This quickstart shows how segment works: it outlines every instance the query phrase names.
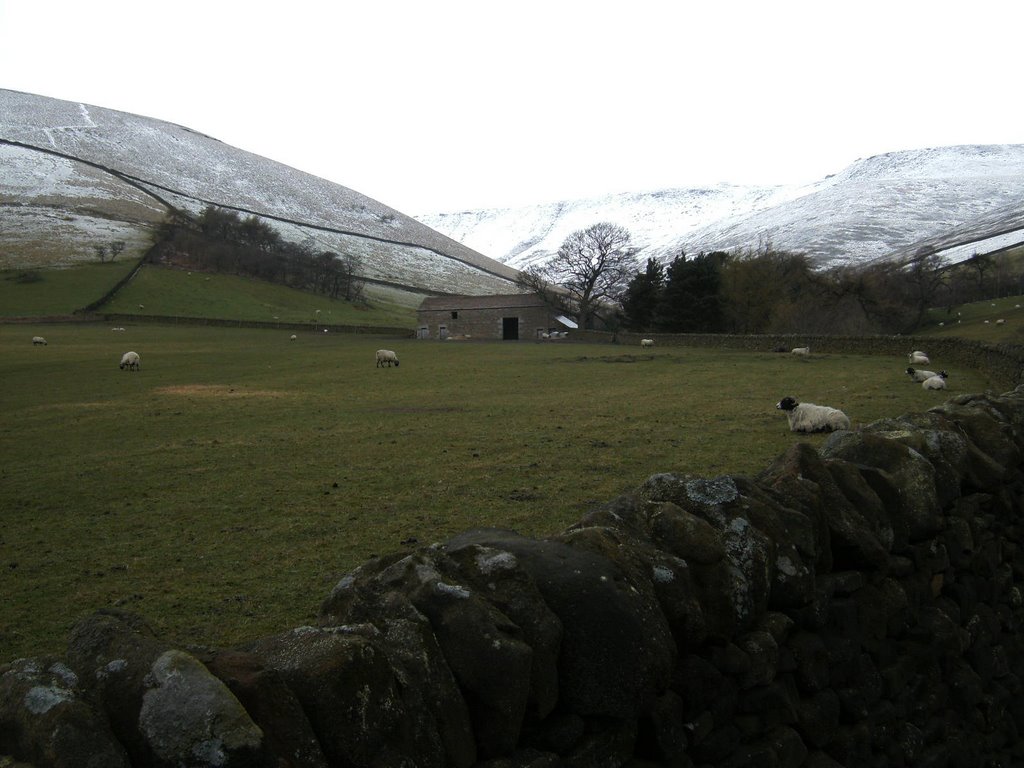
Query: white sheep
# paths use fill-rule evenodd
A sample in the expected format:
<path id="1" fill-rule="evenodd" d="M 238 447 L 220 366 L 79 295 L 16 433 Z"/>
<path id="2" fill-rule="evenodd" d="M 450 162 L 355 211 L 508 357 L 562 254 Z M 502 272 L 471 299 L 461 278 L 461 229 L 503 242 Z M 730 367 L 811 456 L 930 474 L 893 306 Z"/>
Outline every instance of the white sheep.
<path id="1" fill-rule="evenodd" d="M 941 390 L 946 388 L 946 381 L 947 375 L 945 371 L 942 371 L 937 374 L 923 381 L 922 386 L 924 390 Z"/>
<path id="2" fill-rule="evenodd" d="M 910 376 L 913 382 L 919 383 L 938 375 L 946 376 L 946 371 L 937 372 L 920 369 L 916 369 L 912 367 L 908 367 L 906 370 L 907 375 Z"/>
<path id="3" fill-rule="evenodd" d="M 810 347 L 800 347 L 798 348 L 794 348 L 791 350 L 791 354 L 802 356 L 809 356 L 810 352 Z"/>
<path id="4" fill-rule="evenodd" d="M 1005 319 L 998 319 L 995 321 L 997 325 L 1002 325 L 1006 323 Z"/>
<path id="5" fill-rule="evenodd" d="M 45 338 L 40 336 L 32 336 L 32 345 L 47 345 L 47 342 Z"/>
<path id="6" fill-rule="evenodd" d="M 914 351 L 909 354 L 909 363 L 912 365 L 928 365 L 930 361 L 927 355 L 922 351 Z"/>
<path id="7" fill-rule="evenodd" d="M 640 340 L 640 346 L 643 348 L 653 347 L 655 343 L 653 339 L 645 338 Z"/>
<path id="8" fill-rule="evenodd" d="M 128 351 L 122 357 L 119 366 L 122 370 L 126 369 L 133 371 L 140 369 L 140 356 L 135 351 Z"/>
<path id="9" fill-rule="evenodd" d="M 376 367 L 384 367 L 385 362 L 389 368 L 393 362 L 396 368 L 399 364 L 396 353 L 392 350 L 380 349 L 376 351 Z"/>
<path id="10" fill-rule="evenodd" d="M 292 334 L 291 336 L 290 334 L 290 340 L 293 341 L 297 340 L 297 336 L 296 334 Z"/>
<path id="11" fill-rule="evenodd" d="M 787 396 L 777 403 L 776 408 L 786 412 L 791 432 L 811 432 L 845 430 L 850 428 L 850 420 L 842 411 L 828 406 L 821 406 L 809 403 L 799 403 L 792 397 Z"/>

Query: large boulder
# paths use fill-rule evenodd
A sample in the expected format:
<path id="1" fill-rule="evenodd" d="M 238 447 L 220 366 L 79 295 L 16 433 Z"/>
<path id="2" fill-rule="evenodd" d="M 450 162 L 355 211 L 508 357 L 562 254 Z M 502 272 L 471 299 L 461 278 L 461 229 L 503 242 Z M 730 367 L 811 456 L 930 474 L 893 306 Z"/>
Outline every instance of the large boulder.
<path id="1" fill-rule="evenodd" d="M 93 708 L 83 696 L 78 677 L 64 662 L 52 657 L 28 659 L 21 659 L 0 667 L 0 756 L 6 755 L 38 765 L 53 768 L 129 768 L 128 754 L 115 738 L 104 715 Z"/>
<path id="2" fill-rule="evenodd" d="M 844 431 L 833 433 L 821 447 L 821 456 L 826 459 L 847 461 L 856 465 L 877 470 L 892 489 L 892 498 L 897 506 L 893 514 L 894 548 L 903 548 L 909 543 L 919 542 L 937 533 L 942 527 L 941 512 L 936 486 L 936 469 L 924 456 L 912 448 L 896 440 L 866 431 Z"/>
<path id="3" fill-rule="evenodd" d="M 631 582 L 624 568 L 612 559 L 564 541 L 530 539 L 508 530 L 480 529 L 462 533 L 445 544 L 450 550 L 475 545 L 513 553 L 519 566 L 530 575 L 551 611 L 558 617 L 563 631 L 558 663 L 560 707 L 584 717 L 608 717 L 630 721 L 666 688 L 675 659 L 676 651 L 671 632 L 651 590 Z"/>
<path id="4" fill-rule="evenodd" d="M 378 632 L 369 624 L 324 628 L 307 626 L 257 640 L 243 648 L 280 675 L 299 701 L 330 764 L 365 766 L 399 765 L 414 758 L 414 747 L 404 727 L 407 717 L 392 666 L 380 643 Z"/>
<path id="5" fill-rule="evenodd" d="M 229 689 L 193 656 L 158 639 L 147 624 L 136 615 L 114 611 L 101 611 L 79 622 L 71 631 L 67 659 L 88 695 L 109 718 L 113 732 L 129 754 L 132 763 L 169 768 L 184 765 L 192 767 L 258 766 L 265 757 L 262 732 Z"/>

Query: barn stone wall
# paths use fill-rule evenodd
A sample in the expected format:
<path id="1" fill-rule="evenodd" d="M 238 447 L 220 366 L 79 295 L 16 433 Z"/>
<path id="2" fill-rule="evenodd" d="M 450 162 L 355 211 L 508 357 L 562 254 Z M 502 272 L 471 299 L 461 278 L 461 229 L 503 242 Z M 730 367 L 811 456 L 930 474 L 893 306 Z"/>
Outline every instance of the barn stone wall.
<path id="1" fill-rule="evenodd" d="M 907 766 L 986 768 L 1024 764 L 1024 386 L 1002 395 L 963 395 L 928 411 L 833 434 L 819 450 L 798 442 L 755 477 L 659 474 L 594 510 L 558 536 L 533 540 L 505 530 L 471 530 L 441 543 L 374 559 L 344 577 L 323 601 L 316 625 L 289 629 L 238 648 L 174 648 L 134 614 L 100 611 L 73 628 L 64 657 L 23 659 L 0 667 L 0 756 L 0 764 L 48 766 L 390 766 L 512 768 L 631 766 L 808 768 Z"/>
<path id="2" fill-rule="evenodd" d="M 510 307 L 508 308 L 462 309 L 454 310 L 458 317 L 452 317 L 453 310 L 428 310 L 420 309 L 417 314 L 419 327 L 428 327 L 426 338 L 439 339 L 439 327 L 444 326 L 449 336 L 456 337 L 469 337 L 480 340 L 503 339 L 503 317 L 518 317 L 518 339 L 523 340 L 535 339 L 537 329 L 547 329 L 553 326 L 555 322 L 549 310 L 543 307 Z"/>

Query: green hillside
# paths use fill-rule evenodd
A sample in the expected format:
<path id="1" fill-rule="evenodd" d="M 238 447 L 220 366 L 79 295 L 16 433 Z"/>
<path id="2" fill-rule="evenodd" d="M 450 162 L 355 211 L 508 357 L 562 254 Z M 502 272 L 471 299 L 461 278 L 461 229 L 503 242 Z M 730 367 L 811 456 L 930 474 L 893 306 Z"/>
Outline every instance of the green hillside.
<path id="1" fill-rule="evenodd" d="M 1024 344 L 1024 296 L 1017 295 L 995 299 L 989 299 L 948 308 L 937 308 L 929 311 L 925 324 L 915 333 L 921 335 L 952 336 L 995 344 L 1003 343 Z"/>
<path id="2" fill-rule="evenodd" d="M 254 321 L 298 323 L 313 322 L 331 325 L 363 325 L 413 328 L 416 310 L 396 297 L 392 300 L 377 298 L 362 304 L 355 304 L 266 282 L 231 275 L 207 274 L 151 265 L 146 265 L 112 300 L 100 308 L 98 312 L 233 319 Z M 0 272 L 0 317 L 37 316 L 69 314 L 98 300 L 134 267 L 132 261 L 101 264 L 87 264 L 67 268 Z"/>
<path id="3" fill-rule="evenodd" d="M 104 263 L 87 263 L 64 268 L 1 270 L 0 275 L 0 317 L 67 315 L 98 300 L 135 267 L 136 262 L 131 259 Z"/>

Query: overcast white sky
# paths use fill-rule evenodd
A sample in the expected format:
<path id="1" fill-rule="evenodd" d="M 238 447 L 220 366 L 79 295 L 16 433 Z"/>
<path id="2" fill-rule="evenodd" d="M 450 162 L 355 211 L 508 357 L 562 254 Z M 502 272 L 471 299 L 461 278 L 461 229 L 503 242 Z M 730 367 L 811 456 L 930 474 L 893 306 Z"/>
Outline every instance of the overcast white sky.
<path id="1" fill-rule="evenodd" d="M 1020 46 L 1024 4 L 1011 0 L 860 0 L 853 2 L 738 0 L 358 0 L 228 1 L 0 0 L 0 87 L 150 116 L 185 125 L 230 144 L 342 184 L 409 214 L 521 205 L 602 194 L 719 183 L 798 183 L 815 181 L 863 157 L 895 150 L 968 143 L 1024 143 Z"/>

